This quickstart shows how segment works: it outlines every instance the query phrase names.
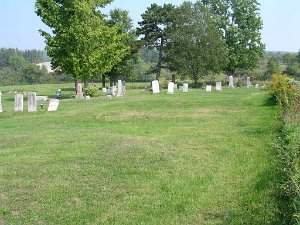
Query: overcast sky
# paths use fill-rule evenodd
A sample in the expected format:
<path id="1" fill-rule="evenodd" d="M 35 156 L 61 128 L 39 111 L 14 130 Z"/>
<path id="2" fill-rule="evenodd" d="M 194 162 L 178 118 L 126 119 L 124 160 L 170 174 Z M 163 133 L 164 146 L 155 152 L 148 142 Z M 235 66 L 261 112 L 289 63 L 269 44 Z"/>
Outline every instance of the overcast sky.
<path id="1" fill-rule="evenodd" d="M 261 11 L 260 13 L 263 20 L 264 26 L 262 33 L 263 42 L 266 44 L 266 50 L 273 51 L 286 51 L 297 52 L 300 48 L 300 0 L 258 0 L 261 5 Z M 44 39 L 39 35 L 38 30 L 40 28 L 45 28 L 40 19 L 34 12 L 34 6 L 35 0 L 0 0 L 0 47 L 26 49 L 44 49 Z M 153 3 L 161 4 L 166 3 L 172 3 L 178 5 L 184 1 L 176 0 L 115 0 L 109 7 L 110 9 L 115 8 L 120 8 L 128 10 L 136 25 L 141 19 L 140 15 Z"/>

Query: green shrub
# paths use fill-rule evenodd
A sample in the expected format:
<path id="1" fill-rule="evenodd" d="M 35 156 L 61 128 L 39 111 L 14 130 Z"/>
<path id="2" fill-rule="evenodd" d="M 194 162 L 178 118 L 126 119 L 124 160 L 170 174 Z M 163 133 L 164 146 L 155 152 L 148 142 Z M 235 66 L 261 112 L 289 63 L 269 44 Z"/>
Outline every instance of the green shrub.
<path id="1" fill-rule="evenodd" d="M 269 90 L 271 90 L 272 93 L 274 97 L 275 97 L 278 104 L 280 106 L 284 109 L 290 106 L 295 104 L 298 95 L 298 91 L 297 87 L 294 82 L 291 81 L 286 75 L 280 74 L 273 74 L 272 77 L 271 81 L 268 86 Z"/>
<path id="2" fill-rule="evenodd" d="M 101 92 L 98 86 L 88 86 L 85 90 L 86 95 L 92 96 L 93 97 L 100 96 Z"/>

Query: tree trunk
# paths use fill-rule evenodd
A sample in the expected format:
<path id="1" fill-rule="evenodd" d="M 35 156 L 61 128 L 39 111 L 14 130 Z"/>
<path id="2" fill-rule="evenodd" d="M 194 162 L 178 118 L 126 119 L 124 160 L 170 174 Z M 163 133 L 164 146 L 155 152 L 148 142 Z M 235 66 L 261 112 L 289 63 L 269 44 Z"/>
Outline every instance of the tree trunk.
<path id="1" fill-rule="evenodd" d="M 84 96 L 86 96 L 86 89 L 88 86 L 88 79 L 86 78 L 84 78 Z"/>
<path id="2" fill-rule="evenodd" d="M 76 77 L 75 79 L 75 83 L 74 81 L 75 85 L 75 92 L 77 96 L 77 89 L 78 81 Z"/>
<path id="3" fill-rule="evenodd" d="M 197 88 L 197 83 L 198 83 L 196 79 L 194 81 L 194 88 Z"/>
<path id="4" fill-rule="evenodd" d="M 164 40 L 162 37 L 161 42 L 161 44 L 159 48 L 159 57 L 157 65 L 157 69 L 156 80 L 159 80 L 161 74 L 161 70 L 163 59 L 163 44 Z"/>
<path id="5" fill-rule="evenodd" d="M 102 88 L 105 88 L 105 79 L 106 77 L 104 73 L 102 76 Z"/>
<path id="6" fill-rule="evenodd" d="M 173 74 L 172 77 L 172 81 L 175 85 L 175 74 Z"/>

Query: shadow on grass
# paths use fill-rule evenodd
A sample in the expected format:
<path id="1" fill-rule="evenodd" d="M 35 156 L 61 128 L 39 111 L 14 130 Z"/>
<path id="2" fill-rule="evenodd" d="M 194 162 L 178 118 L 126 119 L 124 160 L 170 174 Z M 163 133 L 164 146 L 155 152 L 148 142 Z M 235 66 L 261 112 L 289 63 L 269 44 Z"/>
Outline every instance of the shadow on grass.
<path id="1" fill-rule="evenodd" d="M 263 104 L 263 106 L 275 106 L 276 105 L 276 101 L 275 97 L 271 97 L 267 99 L 266 100 Z"/>

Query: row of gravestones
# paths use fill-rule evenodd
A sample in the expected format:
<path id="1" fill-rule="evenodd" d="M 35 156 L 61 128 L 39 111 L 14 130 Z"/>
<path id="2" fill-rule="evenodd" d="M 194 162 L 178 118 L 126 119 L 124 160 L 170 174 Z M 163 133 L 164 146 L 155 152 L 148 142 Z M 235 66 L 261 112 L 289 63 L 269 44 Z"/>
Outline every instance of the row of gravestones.
<path id="1" fill-rule="evenodd" d="M 28 94 L 28 112 L 36 112 L 37 110 L 37 101 L 39 100 L 46 101 L 48 97 L 44 96 L 37 96 L 35 92 L 31 92 L 29 93 Z M 24 111 L 24 96 L 21 94 L 16 94 L 15 97 L 14 106 L 14 110 L 15 112 Z M 57 99 L 51 99 L 49 103 L 48 110 L 46 111 L 56 111 L 58 107 L 59 103 L 59 100 Z M 2 94 L 0 91 L 0 112 L 2 112 Z"/>
<path id="2" fill-rule="evenodd" d="M 160 91 L 159 86 L 159 82 L 158 80 L 154 80 L 153 82 L 152 80 L 152 89 L 153 93 L 159 93 Z M 168 92 L 169 94 L 173 94 L 175 89 L 177 89 L 177 84 L 176 86 L 173 82 L 169 82 L 168 85 Z M 229 83 L 228 88 L 234 88 L 234 80 L 233 76 L 230 76 L 229 79 Z M 184 92 L 188 92 L 188 83 L 184 83 L 182 87 L 180 89 Z M 216 82 L 216 90 L 218 91 L 222 91 L 222 86 L 221 82 Z M 250 77 L 247 77 L 247 85 L 246 83 L 247 88 L 253 86 L 251 83 Z M 206 90 L 207 92 L 211 92 L 212 90 L 212 85 L 206 85 Z M 254 86 L 257 88 L 260 86 L 257 84 Z"/>
<path id="3" fill-rule="evenodd" d="M 123 97 L 121 96 L 125 95 L 126 88 L 123 81 L 122 80 L 118 80 L 118 87 L 114 86 L 106 88 L 107 87 L 103 87 L 102 90 L 103 93 L 107 93 L 107 97 L 108 99 L 112 99 L 112 96 Z M 85 98 L 86 100 L 90 100 L 90 96 L 83 96 L 82 84 L 79 83 L 76 88 L 76 94 L 75 98 L 77 99 L 81 99 Z M 116 89 L 117 91 L 117 96 L 116 93 Z"/>

